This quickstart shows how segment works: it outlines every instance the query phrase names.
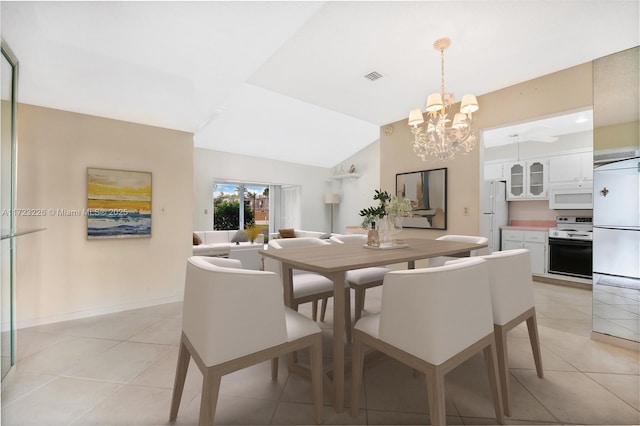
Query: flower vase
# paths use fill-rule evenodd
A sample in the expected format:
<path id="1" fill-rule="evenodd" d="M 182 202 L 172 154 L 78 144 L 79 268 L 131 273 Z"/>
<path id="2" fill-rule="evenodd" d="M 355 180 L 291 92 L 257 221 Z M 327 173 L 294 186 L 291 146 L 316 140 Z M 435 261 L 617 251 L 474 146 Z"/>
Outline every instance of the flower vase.
<path id="1" fill-rule="evenodd" d="M 380 243 L 387 243 L 391 244 L 395 238 L 402 230 L 402 226 L 401 217 L 394 215 L 387 215 L 378 221 L 378 228 L 380 239 Z"/>
<path id="2" fill-rule="evenodd" d="M 387 215 L 377 221 L 379 236 L 380 243 L 383 244 L 391 242 L 390 227 L 390 220 L 388 215 Z"/>

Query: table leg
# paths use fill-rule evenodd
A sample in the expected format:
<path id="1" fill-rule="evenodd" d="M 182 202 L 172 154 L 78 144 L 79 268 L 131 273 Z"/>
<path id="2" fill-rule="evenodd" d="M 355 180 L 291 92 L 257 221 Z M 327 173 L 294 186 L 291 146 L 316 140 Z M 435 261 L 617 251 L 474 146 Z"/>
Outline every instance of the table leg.
<path id="1" fill-rule="evenodd" d="M 344 409 L 344 385 L 345 355 L 344 346 L 345 342 L 344 338 L 345 326 L 345 271 L 332 273 L 330 277 L 334 285 L 334 313 L 333 342 L 333 380 L 335 400 L 335 409 L 337 413 L 342 413 Z"/>
<path id="2" fill-rule="evenodd" d="M 290 307 L 292 306 L 293 294 L 292 270 L 291 266 L 282 262 L 282 272 L 283 286 L 284 300 L 285 306 Z M 296 357 L 294 352 L 292 352 L 287 355 L 287 363 L 289 371 L 293 371 L 296 367 Z"/>
<path id="3" fill-rule="evenodd" d="M 292 272 L 292 268 L 289 264 L 282 263 L 282 274 L 283 284 L 284 302 L 287 307 L 292 307 L 293 291 Z"/>

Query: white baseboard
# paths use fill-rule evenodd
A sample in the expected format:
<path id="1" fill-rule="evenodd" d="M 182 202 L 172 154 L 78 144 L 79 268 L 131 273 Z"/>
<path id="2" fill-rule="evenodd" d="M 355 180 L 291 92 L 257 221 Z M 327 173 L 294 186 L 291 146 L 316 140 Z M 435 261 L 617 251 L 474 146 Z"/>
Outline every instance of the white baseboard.
<path id="1" fill-rule="evenodd" d="M 640 342 L 636 342 L 622 338 L 601 333 L 593 331 L 591 333 L 591 339 L 597 341 L 613 345 L 627 349 L 637 352 L 640 352 Z"/>
<path id="2" fill-rule="evenodd" d="M 16 329 L 20 329 L 60 322 L 85 318 L 136 309 L 170 303 L 179 302 L 183 300 L 183 296 L 174 296 L 164 298 L 137 302 L 126 304 L 99 308 L 44 317 L 20 321 L 16 322 Z"/>

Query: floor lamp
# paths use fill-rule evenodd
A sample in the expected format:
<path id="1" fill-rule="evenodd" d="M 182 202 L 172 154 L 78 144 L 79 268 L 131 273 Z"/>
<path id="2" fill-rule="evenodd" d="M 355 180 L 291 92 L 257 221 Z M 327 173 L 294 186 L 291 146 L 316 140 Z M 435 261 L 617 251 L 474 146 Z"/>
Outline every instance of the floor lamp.
<path id="1" fill-rule="evenodd" d="M 335 204 L 339 204 L 340 200 L 340 195 L 335 193 L 325 193 L 325 204 L 329 204 L 331 207 L 331 233 L 333 233 L 334 215 L 334 206 Z"/>

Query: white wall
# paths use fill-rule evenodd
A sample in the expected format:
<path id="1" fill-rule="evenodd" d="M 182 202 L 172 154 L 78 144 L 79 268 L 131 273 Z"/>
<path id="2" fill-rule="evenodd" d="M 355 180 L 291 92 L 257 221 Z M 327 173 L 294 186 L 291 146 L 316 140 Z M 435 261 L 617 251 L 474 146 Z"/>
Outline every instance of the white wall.
<path id="1" fill-rule="evenodd" d="M 342 162 L 343 168 L 347 169 L 353 164 L 361 177 L 354 179 L 330 180 L 328 190 L 340 194 L 340 204 L 335 206 L 335 214 L 334 231 L 338 233 L 345 233 L 345 226 L 359 226 L 363 219 L 358 213 L 361 209 L 369 207 L 378 202 L 373 200 L 374 190 L 380 188 L 380 142 L 377 140 Z"/>
<path id="2" fill-rule="evenodd" d="M 45 216 L 17 218 L 18 228 L 47 228 L 40 232 L 20 237 L 17 241 L 17 282 L 16 286 L 17 326 L 22 327 L 107 313 L 181 299 L 183 294 L 186 259 L 191 253 L 192 216 L 193 134 L 22 104 L 19 108 L 19 142 L 17 208 L 26 209 L 82 209 L 87 207 L 87 167 L 152 172 L 152 238 L 87 240 L 86 216 L 62 216 L 48 211 Z"/>
<path id="3" fill-rule="evenodd" d="M 213 186 L 215 178 L 241 182 L 276 184 L 292 184 L 301 186 L 301 228 L 307 230 L 324 231 L 328 232 L 330 228 L 330 208 L 324 204 L 324 194 L 330 169 L 228 153 L 200 148 L 195 148 L 193 154 L 193 187 L 194 201 L 193 222 L 195 230 L 212 230 L 213 216 Z"/>

